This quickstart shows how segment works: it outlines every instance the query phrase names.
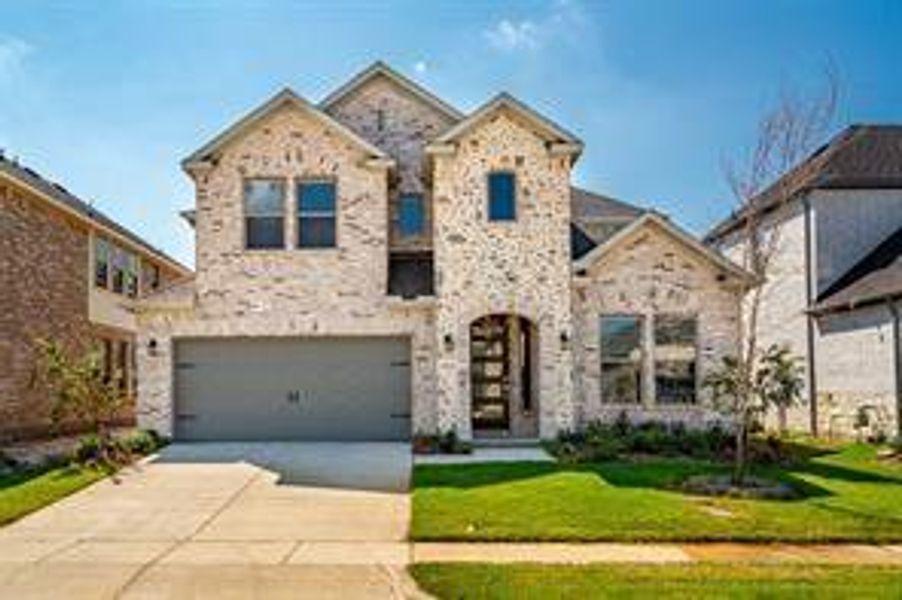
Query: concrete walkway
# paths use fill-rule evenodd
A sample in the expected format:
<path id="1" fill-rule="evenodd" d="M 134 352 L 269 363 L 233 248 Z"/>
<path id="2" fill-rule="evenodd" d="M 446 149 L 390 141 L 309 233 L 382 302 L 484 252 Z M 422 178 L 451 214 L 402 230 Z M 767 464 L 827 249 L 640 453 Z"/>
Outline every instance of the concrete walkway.
<path id="1" fill-rule="evenodd" d="M 707 543 L 693 544 L 653 544 L 592 543 L 582 544 L 554 543 L 415 543 L 413 547 L 412 562 L 544 563 L 549 564 L 631 563 L 659 564 L 709 562 L 842 564 L 902 566 L 902 545 L 884 545 L 880 546 L 847 544 L 815 545 Z"/>
<path id="2" fill-rule="evenodd" d="M 410 550 L 406 541 L 409 518 L 408 482 L 410 466 L 409 446 L 398 444 L 203 444 L 171 446 L 155 460 L 126 471 L 118 484 L 108 479 L 0 530 L 0 596 L 11 598 L 227 598 L 231 597 L 396 598 L 417 595 L 405 572 Z"/>

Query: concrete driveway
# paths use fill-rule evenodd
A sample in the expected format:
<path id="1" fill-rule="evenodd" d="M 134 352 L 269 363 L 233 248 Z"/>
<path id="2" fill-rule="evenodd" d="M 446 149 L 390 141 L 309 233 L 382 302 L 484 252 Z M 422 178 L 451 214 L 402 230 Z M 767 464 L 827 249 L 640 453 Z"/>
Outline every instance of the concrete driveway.
<path id="1" fill-rule="evenodd" d="M 407 444 L 287 443 L 176 444 L 164 450 L 159 457 L 126 471 L 118 484 L 108 479 L 0 531 L 0 595 L 12 598 L 116 598 L 375 597 L 407 597 L 417 594 L 404 573 L 410 550 L 405 541 L 409 519 L 408 481 L 410 470 L 410 450 Z"/>

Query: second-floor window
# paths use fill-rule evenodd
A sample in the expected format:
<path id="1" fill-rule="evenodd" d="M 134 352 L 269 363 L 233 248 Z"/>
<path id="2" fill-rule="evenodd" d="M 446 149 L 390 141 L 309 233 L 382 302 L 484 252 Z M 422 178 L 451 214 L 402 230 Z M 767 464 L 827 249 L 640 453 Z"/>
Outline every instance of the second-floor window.
<path id="1" fill-rule="evenodd" d="M 298 248 L 327 248 L 336 246 L 336 191 L 334 182 L 300 182 L 297 187 L 298 201 Z"/>
<path id="2" fill-rule="evenodd" d="M 94 255 L 94 278 L 96 286 L 104 289 L 108 288 L 110 251 L 110 247 L 107 241 L 99 237 L 95 238 Z"/>
<path id="3" fill-rule="evenodd" d="M 489 174 L 488 181 L 488 217 L 490 221 L 512 221 L 516 219 L 516 189 L 515 174 L 508 172 L 494 172 Z"/>
<path id="4" fill-rule="evenodd" d="M 135 298 L 138 294 L 140 259 L 136 254 L 123 249 L 101 237 L 96 237 L 94 244 L 94 282 L 97 287 L 110 290 L 115 293 L 128 295 Z"/>
<path id="5" fill-rule="evenodd" d="M 245 248 L 252 249 L 284 248 L 284 185 L 282 181 L 271 179 L 255 179 L 245 181 L 244 190 Z"/>
<path id="6" fill-rule="evenodd" d="M 398 211 L 398 231 L 401 236 L 415 236 L 420 235 L 424 232 L 425 222 L 424 200 L 422 195 L 418 194 L 404 194 L 399 198 Z"/>

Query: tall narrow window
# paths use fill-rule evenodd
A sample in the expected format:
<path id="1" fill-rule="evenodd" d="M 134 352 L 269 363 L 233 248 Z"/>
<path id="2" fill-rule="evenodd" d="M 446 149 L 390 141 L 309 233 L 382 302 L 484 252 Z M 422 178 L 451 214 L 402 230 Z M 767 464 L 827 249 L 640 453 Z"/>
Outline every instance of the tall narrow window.
<path id="1" fill-rule="evenodd" d="M 127 254 L 120 248 L 113 246 L 111 249 L 111 290 L 115 293 L 122 294 L 125 289 L 126 282 L 127 260 Z"/>
<path id="2" fill-rule="evenodd" d="M 602 316 L 600 322 L 601 378 L 601 393 L 602 403 L 637 404 L 641 402 L 641 386 L 642 364 L 641 337 L 642 319 L 638 316 L 616 315 L 618 316 Z"/>
<path id="3" fill-rule="evenodd" d="M 97 287 L 105 289 L 109 287 L 109 271 L 110 247 L 107 241 L 103 238 L 95 237 L 94 254 L 94 280 Z"/>
<path id="4" fill-rule="evenodd" d="M 134 254 L 129 252 L 125 252 L 125 271 L 124 275 L 125 283 L 124 288 L 127 295 L 131 297 L 136 297 L 138 294 L 138 286 L 139 258 Z"/>
<path id="5" fill-rule="evenodd" d="M 655 367 L 656 402 L 662 404 L 681 404 L 694 403 L 696 399 L 697 320 L 692 317 L 669 315 L 655 315 L 654 330 L 655 347 L 654 351 Z"/>
<path id="6" fill-rule="evenodd" d="M 122 391 L 126 391 L 129 381 L 130 376 L 129 363 L 129 345 L 127 341 L 121 340 L 118 342 L 117 359 L 117 368 L 118 385 Z"/>
<path id="7" fill-rule="evenodd" d="M 415 236 L 420 235 L 424 232 L 425 220 L 423 195 L 418 194 L 404 194 L 399 198 L 398 211 L 398 230 L 401 236 Z"/>
<path id="8" fill-rule="evenodd" d="M 298 185 L 298 248 L 327 248 L 336 246 L 336 203 L 335 184 L 330 182 L 303 182 Z"/>
<path id="9" fill-rule="evenodd" d="M 284 183 L 278 180 L 264 179 L 254 179 L 245 181 L 244 190 L 245 234 L 245 248 L 252 249 L 284 248 Z"/>
<path id="10" fill-rule="evenodd" d="M 507 172 L 495 172 L 489 174 L 488 182 L 489 194 L 488 210 L 489 220 L 494 221 L 510 221 L 516 219 L 516 189 L 515 174 Z"/>

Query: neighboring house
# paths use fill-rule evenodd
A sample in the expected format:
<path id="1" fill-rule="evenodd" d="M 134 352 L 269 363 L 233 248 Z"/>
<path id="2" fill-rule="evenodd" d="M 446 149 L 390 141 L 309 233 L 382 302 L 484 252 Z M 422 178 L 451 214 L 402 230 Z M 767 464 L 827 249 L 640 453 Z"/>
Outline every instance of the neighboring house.
<path id="1" fill-rule="evenodd" d="M 763 344 L 784 343 L 803 360 L 806 371 L 805 403 L 786 415 L 789 427 L 823 434 L 884 433 L 890 436 L 899 430 L 902 405 L 902 370 L 900 366 L 899 301 L 902 296 L 902 271 L 898 262 L 902 223 L 902 126 L 860 126 L 847 128 L 790 173 L 780 183 L 762 193 L 752 204 L 766 213 L 764 224 L 768 229 L 779 223 L 780 243 L 763 296 L 759 333 Z M 732 216 L 713 229 L 706 239 L 730 256 L 741 256 L 743 214 Z M 790 190 L 788 201 L 780 201 L 775 192 L 777 188 Z"/>
<path id="2" fill-rule="evenodd" d="M 463 437 L 537 438 L 627 411 L 642 419 L 657 416 L 700 423 L 715 417 L 699 389 L 701 376 L 725 354 L 736 351 L 740 298 L 748 275 L 659 215 L 571 186 L 571 170 L 583 149 L 580 139 L 505 93 L 466 115 L 381 63 L 374 64 L 315 106 L 285 89 L 182 162 L 196 186 L 196 207 L 185 214 L 196 228 L 196 279 L 146 298 L 139 312 L 139 418 L 142 424 L 179 439 L 405 439 L 417 432 L 456 431 Z"/>
<path id="3" fill-rule="evenodd" d="M 133 307 L 138 298 L 190 273 L 187 269 L 63 188 L 0 154 L 0 327 L 0 441 L 55 434 L 50 417 L 51 404 L 45 389 L 35 384 L 35 339 L 58 339 L 73 348 L 84 348 L 93 341 L 103 350 L 106 370 L 122 369 L 129 394 L 134 391 L 134 337 L 136 324 Z M 77 430 L 79 423 L 65 423 L 63 430 Z M 123 419 L 133 419 L 130 409 Z"/>

